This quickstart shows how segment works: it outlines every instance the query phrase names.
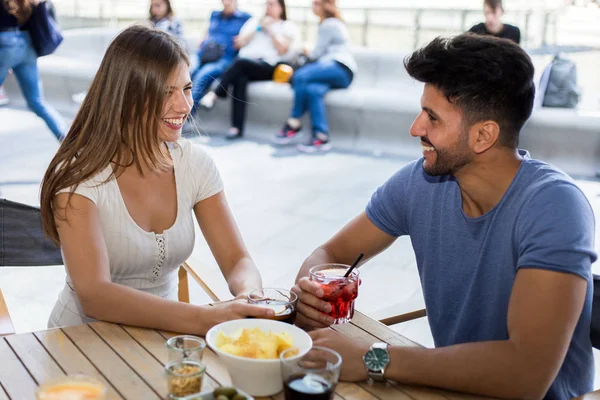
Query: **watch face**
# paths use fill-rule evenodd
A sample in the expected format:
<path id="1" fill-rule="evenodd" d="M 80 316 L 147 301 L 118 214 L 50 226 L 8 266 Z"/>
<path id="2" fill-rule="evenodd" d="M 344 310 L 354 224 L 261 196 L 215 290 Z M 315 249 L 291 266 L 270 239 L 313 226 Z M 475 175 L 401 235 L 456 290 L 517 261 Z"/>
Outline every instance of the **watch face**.
<path id="1" fill-rule="evenodd" d="M 373 370 L 381 370 L 385 368 L 389 362 L 389 357 L 387 351 L 379 348 L 375 348 L 368 351 L 364 357 L 364 361 L 368 369 Z"/>

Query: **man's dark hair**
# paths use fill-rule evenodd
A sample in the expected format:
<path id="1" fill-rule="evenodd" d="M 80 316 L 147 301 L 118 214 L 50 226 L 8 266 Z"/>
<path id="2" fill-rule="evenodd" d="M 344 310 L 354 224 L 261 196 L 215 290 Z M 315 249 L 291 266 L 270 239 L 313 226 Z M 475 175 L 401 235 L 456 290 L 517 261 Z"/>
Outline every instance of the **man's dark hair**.
<path id="1" fill-rule="evenodd" d="M 517 148 L 520 130 L 531 115 L 535 93 L 535 88 L 533 80 L 534 68 L 529 56 L 517 45 L 510 40 L 467 33 L 449 38 L 437 38 L 424 47 L 409 55 L 404 61 L 405 68 L 410 76 L 419 81 L 433 86 L 442 92 L 447 100 L 459 108 L 463 114 L 463 126 L 469 127 L 478 122 L 486 120 L 495 120 L 500 128 L 499 144 L 512 148 Z"/>
<path id="2" fill-rule="evenodd" d="M 495 10 L 499 8 L 504 9 L 502 4 L 502 0 L 484 0 L 484 5 L 488 5 L 492 10 Z"/>

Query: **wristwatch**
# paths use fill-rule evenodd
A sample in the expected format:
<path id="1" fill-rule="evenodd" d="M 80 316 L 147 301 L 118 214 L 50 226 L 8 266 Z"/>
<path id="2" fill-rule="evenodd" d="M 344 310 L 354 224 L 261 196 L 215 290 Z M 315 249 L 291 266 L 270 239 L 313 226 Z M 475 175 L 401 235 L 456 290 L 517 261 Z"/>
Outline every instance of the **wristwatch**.
<path id="1" fill-rule="evenodd" d="M 385 381 L 384 374 L 385 369 L 390 361 L 388 350 L 388 343 L 374 343 L 363 357 L 363 361 L 367 369 L 368 377 L 375 381 Z"/>

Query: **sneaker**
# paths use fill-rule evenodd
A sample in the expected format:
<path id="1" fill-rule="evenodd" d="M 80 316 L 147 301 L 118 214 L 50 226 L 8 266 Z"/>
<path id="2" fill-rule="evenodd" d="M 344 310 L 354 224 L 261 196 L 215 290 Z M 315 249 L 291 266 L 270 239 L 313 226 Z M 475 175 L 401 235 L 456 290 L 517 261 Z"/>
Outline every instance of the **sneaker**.
<path id="1" fill-rule="evenodd" d="M 243 134 L 238 129 L 232 128 L 226 133 L 226 136 L 225 136 L 227 140 L 233 140 L 242 138 Z"/>
<path id="2" fill-rule="evenodd" d="M 304 153 L 319 153 L 317 152 L 323 153 L 328 152 L 332 147 L 327 136 L 323 134 L 317 136 L 317 138 L 313 138 L 311 142 L 306 144 L 299 144 L 297 147 L 298 150 Z"/>
<path id="3" fill-rule="evenodd" d="M 272 139 L 273 143 L 281 145 L 286 145 L 292 142 L 296 138 L 301 136 L 300 132 L 302 128 L 300 125 L 297 129 L 292 128 L 287 122 L 284 126 Z"/>
<path id="4" fill-rule="evenodd" d="M 215 93 L 214 92 L 210 92 L 200 99 L 199 104 L 201 107 L 207 110 L 210 110 L 214 108 L 217 97 Z"/>
<path id="5" fill-rule="evenodd" d="M 9 104 L 10 101 L 3 87 L 0 87 L 0 106 L 3 106 Z"/>

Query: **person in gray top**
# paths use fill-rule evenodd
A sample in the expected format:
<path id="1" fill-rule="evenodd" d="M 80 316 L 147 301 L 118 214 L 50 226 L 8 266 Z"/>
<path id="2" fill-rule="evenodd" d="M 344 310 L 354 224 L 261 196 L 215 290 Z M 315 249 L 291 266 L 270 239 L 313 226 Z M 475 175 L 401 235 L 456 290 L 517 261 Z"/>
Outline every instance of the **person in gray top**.
<path id="1" fill-rule="evenodd" d="M 317 42 L 313 50 L 305 53 L 310 62 L 295 72 L 291 80 L 295 95 L 291 114 L 280 131 L 273 138 L 273 143 L 285 145 L 293 141 L 299 134 L 301 130 L 301 119 L 306 111 L 310 112 L 312 123 L 312 133 L 307 143 L 298 145 L 298 150 L 309 153 L 328 151 L 331 147 L 329 140 L 329 132 L 324 101 L 324 96 L 329 90 L 347 88 L 351 83 L 357 68 L 356 63 L 349 48 L 349 34 L 334 0 L 313 0 L 313 11 L 320 19 Z"/>
<path id="2" fill-rule="evenodd" d="M 174 15 L 170 0 L 152 0 L 151 3 L 149 13 L 149 20 L 152 26 L 158 29 L 172 34 L 180 43 L 185 49 L 186 45 L 184 37 L 183 26 L 182 22 L 177 18 Z"/>

